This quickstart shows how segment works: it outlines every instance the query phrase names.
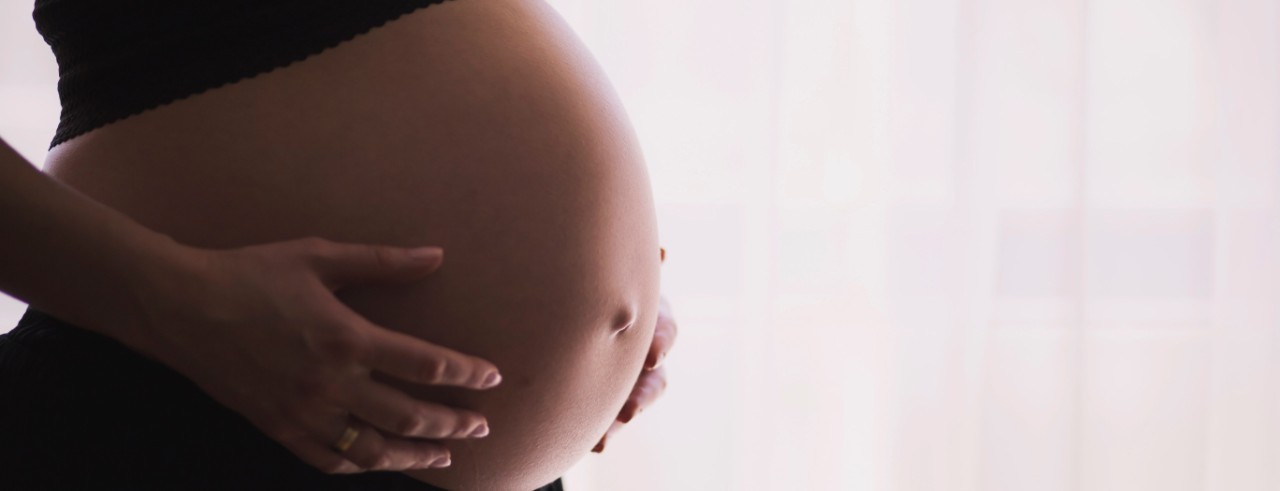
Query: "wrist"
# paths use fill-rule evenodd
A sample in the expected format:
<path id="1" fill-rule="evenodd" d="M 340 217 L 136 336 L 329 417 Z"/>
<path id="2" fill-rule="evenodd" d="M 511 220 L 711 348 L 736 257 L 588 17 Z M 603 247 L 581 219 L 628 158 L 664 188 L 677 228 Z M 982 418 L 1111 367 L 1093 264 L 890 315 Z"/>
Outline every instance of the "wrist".
<path id="1" fill-rule="evenodd" d="M 124 321 L 116 329 L 116 337 L 123 343 L 146 355 L 156 358 L 167 336 L 168 319 L 173 318 L 168 313 L 181 310 L 185 292 L 189 295 L 191 286 L 200 284 L 200 273 L 207 251 L 180 243 L 166 235 L 154 233 L 130 247 L 122 262 L 125 272 L 121 277 L 126 279 L 124 310 L 120 318 Z"/>

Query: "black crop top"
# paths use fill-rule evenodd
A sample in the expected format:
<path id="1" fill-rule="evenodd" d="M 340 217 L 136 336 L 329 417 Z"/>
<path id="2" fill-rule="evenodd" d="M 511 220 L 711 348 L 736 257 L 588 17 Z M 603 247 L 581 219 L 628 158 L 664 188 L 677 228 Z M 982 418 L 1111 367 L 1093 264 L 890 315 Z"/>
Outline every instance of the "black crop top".
<path id="1" fill-rule="evenodd" d="M 55 54 L 59 69 L 58 91 L 62 108 L 60 119 L 50 147 L 106 124 L 217 87 L 288 65 L 341 43 L 410 12 L 445 0 L 35 0 L 33 15 L 37 29 Z"/>

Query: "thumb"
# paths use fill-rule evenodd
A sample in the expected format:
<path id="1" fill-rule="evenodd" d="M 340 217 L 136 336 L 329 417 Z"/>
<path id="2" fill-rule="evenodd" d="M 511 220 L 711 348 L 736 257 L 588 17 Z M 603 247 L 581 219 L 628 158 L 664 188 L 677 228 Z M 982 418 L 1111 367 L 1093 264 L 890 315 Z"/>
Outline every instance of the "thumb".
<path id="1" fill-rule="evenodd" d="M 322 280 L 328 288 L 335 289 L 349 284 L 395 282 L 403 282 L 419 278 L 436 270 L 443 261 L 443 250 L 438 247 L 419 247 L 413 248 L 360 244 L 349 244 L 333 243 L 314 255 L 316 270 Z"/>

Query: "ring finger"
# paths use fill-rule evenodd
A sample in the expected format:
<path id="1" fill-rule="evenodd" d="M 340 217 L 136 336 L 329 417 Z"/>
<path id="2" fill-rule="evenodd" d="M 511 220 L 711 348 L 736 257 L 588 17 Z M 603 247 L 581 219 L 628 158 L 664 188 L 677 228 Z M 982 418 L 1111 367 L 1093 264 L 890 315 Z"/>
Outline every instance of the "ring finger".
<path id="1" fill-rule="evenodd" d="M 450 464 L 450 456 L 447 448 L 437 443 L 423 440 L 413 440 L 385 436 L 376 429 L 354 418 L 346 418 L 338 420 L 327 429 L 324 443 L 334 452 L 358 466 L 363 470 L 401 470 L 440 467 L 444 467 Z M 345 449 L 339 447 L 338 443 L 346 443 Z M 353 431 L 354 435 L 348 433 L 348 427 Z"/>
<path id="2" fill-rule="evenodd" d="M 354 416 L 363 420 L 389 436 L 438 439 L 449 438 L 468 438 L 481 437 L 488 434 L 488 426 L 484 417 L 475 412 L 418 400 L 392 387 L 373 380 L 368 380 L 359 384 L 344 402 Z"/>

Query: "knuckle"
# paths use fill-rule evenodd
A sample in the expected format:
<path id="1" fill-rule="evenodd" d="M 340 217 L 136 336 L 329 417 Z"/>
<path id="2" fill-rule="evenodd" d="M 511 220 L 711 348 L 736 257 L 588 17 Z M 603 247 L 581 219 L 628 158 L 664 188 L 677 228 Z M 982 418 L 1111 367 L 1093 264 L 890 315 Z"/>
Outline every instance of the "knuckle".
<path id="1" fill-rule="evenodd" d="M 415 446 L 412 452 L 413 459 L 419 462 L 432 462 L 441 458 L 442 457 L 447 455 L 447 452 L 435 445 L 424 445 L 422 446 Z"/>
<path id="2" fill-rule="evenodd" d="M 422 362 L 420 378 L 422 382 L 429 383 L 440 383 L 444 381 L 448 367 L 448 361 L 441 359 L 429 359 Z"/>
<path id="3" fill-rule="evenodd" d="M 353 456 L 348 454 L 347 458 L 350 460 L 362 470 L 377 469 L 377 460 L 375 456 L 371 455 L 367 455 Z"/>
<path id="4" fill-rule="evenodd" d="M 384 451 L 382 445 L 370 443 L 371 448 L 366 451 L 358 453 L 350 453 L 346 454 L 347 458 L 363 469 L 376 469 L 381 467 L 385 459 Z"/>
<path id="5" fill-rule="evenodd" d="M 350 362 L 360 359 L 368 350 L 367 342 L 361 334 L 354 328 L 344 325 L 337 325 L 318 337 L 317 342 L 317 349 L 323 357 L 342 362 Z"/>
<path id="6" fill-rule="evenodd" d="M 306 372 L 299 378 L 298 385 L 299 392 L 306 400 L 294 400 L 284 406 L 286 412 L 294 416 L 301 414 L 309 407 L 309 401 L 316 400 L 329 400 L 337 393 L 337 385 L 336 381 L 321 371 Z"/>
<path id="7" fill-rule="evenodd" d="M 372 469 L 390 469 L 393 465 L 393 460 L 385 451 L 379 451 L 378 453 L 371 457 L 368 467 Z"/>
<path id="8" fill-rule="evenodd" d="M 424 425 L 423 434 L 428 438 L 444 438 L 450 436 L 453 432 L 446 426 L 437 421 L 430 420 Z"/>
<path id="9" fill-rule="evenodd" d="M 415 413 L 404 416 L 395 424 L 395 429 L 399 434 L 408 436 L 421 434 L 427 430 L 429 425 L 420 415 Z"/>
<path id="10" fill-rule="evenodd" d="M 481 414 L 469 411 L 460 411 L 458 419 L 459 420 L 459 424 L 468 427 L 473 427 L 486 423 L 486 419 Z"/>
<path id="11" fill-rule="evenodd" d="M 417 430 L 419 435 L 426 438 L 443 438 L 449 436 L 451 432 L 449 427 L 443 422 L 433 415 L 429 409 L 425 407 L 417 408 L 420 425 Z"/>
<path id="12" fill-rule="evenodd" d="M 387 248 L 372 246 L 368 249 L 372 257 L 373 263 L 377 268 L 384 269 L 388 269 L 394 266 L 395 261 L 390 252 Z"/>

